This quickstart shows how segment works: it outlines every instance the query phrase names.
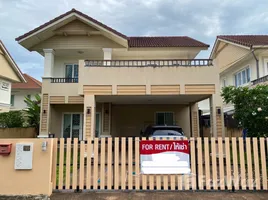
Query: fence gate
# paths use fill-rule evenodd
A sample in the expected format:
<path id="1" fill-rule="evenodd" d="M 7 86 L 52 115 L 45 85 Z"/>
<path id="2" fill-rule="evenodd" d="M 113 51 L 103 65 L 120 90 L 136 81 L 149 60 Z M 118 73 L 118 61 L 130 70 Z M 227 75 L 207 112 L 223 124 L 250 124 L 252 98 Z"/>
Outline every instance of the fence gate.
<path id="1" fill-rule="evenodd" d="M 258 190 L 267 190 L 267 168 L 268 138 L 228 138 L 210 138 L 189 138 L 190 154 L 191 174 L 181 175 L 168 174 L 166 175 L 145 175 L 140 173 L 140 165 L 139 144 L 140 140 L 151 140 L 154 138 L 124 137 L 121 138 L 94 138 L 93 140 L 81 141 L 77 139 L 63 139 L 55 140 L 53 155 L 53 170 L 52 177 L 54 190 L 160 190 Z"/>

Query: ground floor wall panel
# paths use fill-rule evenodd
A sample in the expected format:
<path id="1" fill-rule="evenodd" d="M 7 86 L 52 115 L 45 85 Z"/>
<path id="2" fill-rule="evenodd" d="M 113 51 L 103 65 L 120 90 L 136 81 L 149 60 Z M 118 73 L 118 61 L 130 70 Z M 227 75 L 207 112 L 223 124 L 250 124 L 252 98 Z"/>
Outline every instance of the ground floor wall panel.
<path id="1" fill-rule="evenodd" d="M 189 105 L 112 105 L 112 119 L 111 123 L 112 129 L 111 135 L 114 136 L 120 136 L 118 137 L 125 136 L 123 137 L 131 136 L 135 136 L 139 137 L 142 129 L 147 125 L 155 123 L 155 112 L 173 112 L 174 116 L 175 124 L 176 124 L 182 127 L 184 131 L 186 136 L 190 137 L 190 122 Z"/>

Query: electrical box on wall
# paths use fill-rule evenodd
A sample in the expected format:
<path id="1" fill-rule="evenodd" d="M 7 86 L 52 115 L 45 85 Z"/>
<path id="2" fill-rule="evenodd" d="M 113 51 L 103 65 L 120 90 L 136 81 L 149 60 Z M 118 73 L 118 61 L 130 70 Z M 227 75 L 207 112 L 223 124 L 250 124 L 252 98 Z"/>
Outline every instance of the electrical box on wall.
<path id="1" fill-rule="evenodd" d="M 20 170 L 27 170 L 32 169 L 33 153 L 33 143 L 18 143 L 16 144 L 15 161 L 15 169 Z"/>

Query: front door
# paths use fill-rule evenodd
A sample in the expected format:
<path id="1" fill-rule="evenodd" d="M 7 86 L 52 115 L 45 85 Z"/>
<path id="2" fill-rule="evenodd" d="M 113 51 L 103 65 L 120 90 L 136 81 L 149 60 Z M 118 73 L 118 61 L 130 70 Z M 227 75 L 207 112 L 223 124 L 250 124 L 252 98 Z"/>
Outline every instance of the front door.
<path id="1" fill-rule="evenodd" d="M 64 114 L 63 119 L 63 137 L 66 138 L 79 138 L 79 140 L 82 140 L 83 138 L 82 129 L 83 131 L 83 115 L 78 113 L 74 113 L 72 114 Z"/>

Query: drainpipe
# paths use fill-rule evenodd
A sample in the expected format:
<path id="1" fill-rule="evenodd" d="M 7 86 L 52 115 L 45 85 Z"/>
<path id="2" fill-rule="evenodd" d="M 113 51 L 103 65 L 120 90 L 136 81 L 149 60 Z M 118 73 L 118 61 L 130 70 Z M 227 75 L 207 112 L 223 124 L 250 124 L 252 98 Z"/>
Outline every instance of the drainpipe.
<path id="1" fill-rule="evenodd" d="M 256 69 L 257 75 L 257 79 L 260 77 L 259 72 L 259 61 L 256 56 L 254 52 L 254 51 L 253 49 L 252 54 L 253 56 L 256 61 Z"/>

